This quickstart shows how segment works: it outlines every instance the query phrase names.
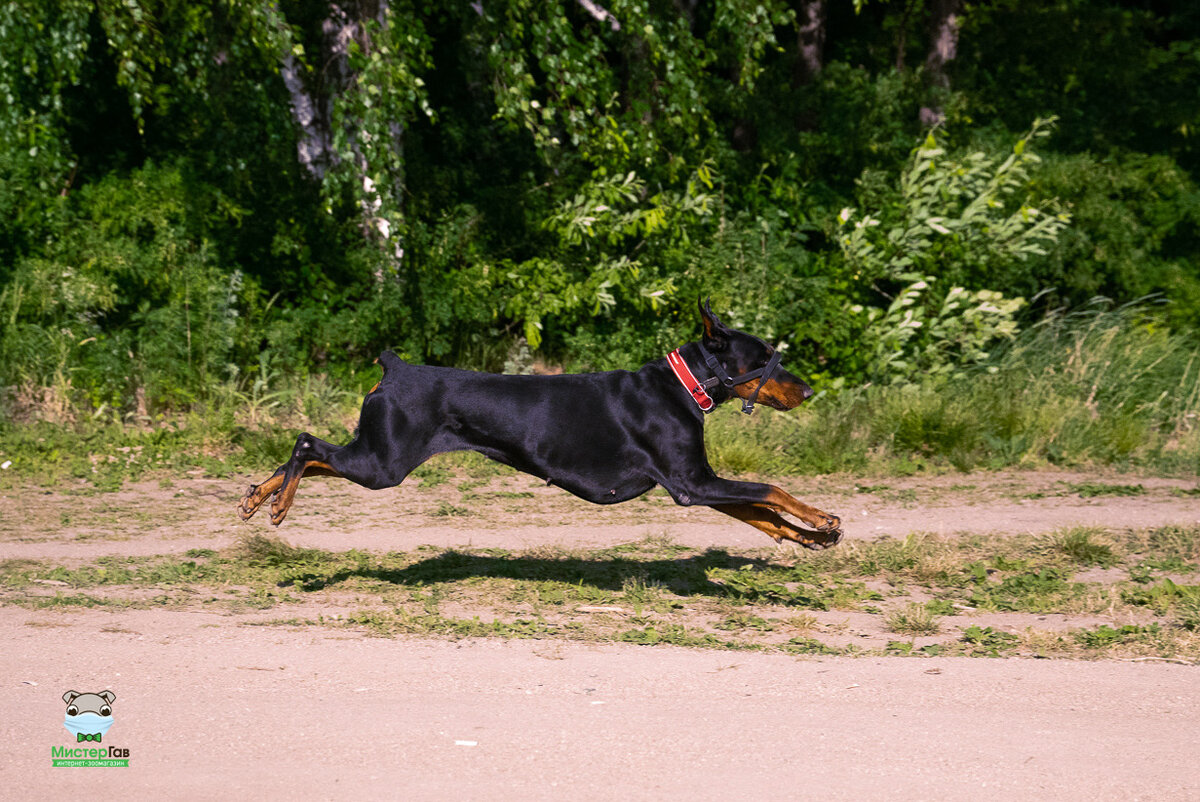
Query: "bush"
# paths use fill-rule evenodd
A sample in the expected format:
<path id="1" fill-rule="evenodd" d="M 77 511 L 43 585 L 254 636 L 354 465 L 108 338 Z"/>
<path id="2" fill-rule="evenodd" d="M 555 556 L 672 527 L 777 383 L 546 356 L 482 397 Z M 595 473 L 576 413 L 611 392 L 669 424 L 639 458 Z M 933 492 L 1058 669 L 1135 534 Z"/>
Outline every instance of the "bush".
<path id="1" fill-rule="evenodd" d="M 1194 256 L 1200 248 L 1200 189 L 1170 157 L 1116 152 L 1103 159 L 1090 154 L 1050 155 L 1032 177 L 1037 192 L 1061 198 L 1073 214 L 1074 224 L 1062 234 L 1056 248 L 1013 285 L 1019 292 L 1032 293 L 1045 290 L 1044 303 L 1078 306 L 1097 296 L 1128 300 L 1159 293 L 1171 302 L 1165 313 L 1175 326 L 1191 326 L 1200 316 L 1200 266 Z"/>

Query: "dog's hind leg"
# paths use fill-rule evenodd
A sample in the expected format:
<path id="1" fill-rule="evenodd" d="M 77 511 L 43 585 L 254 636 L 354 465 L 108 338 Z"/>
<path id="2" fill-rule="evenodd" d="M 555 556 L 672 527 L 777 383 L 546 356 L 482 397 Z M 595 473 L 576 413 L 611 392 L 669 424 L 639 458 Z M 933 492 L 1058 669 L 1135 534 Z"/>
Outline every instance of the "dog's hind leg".
<path id="1" fill-rule="evenodd" d="M 242 520 L 249 520 L 266 500 L 274 496 L 271 511 L 271 520 L 274 525 L 279 525 L 287 514 L 301 478 L 307 476 L 343 476 L 329 462 L 333 455 L 342 448 L 304 433 L 298 438 L 290 460 L 263 483 L 251 486 L 238 504 L 237 511 Z"/>
<path id="2" fill-rule="evenodd" d="M 271 523 L 276 526 L 282 523 L 288 512 L 292 503 L 301 478 L 308 476 L 343 476 L 329 463 L 335 453 L 343 448 L 314 437 L 306 432 L 298 437 L 290 461 L 281 468 L 283 475 L 271 506 Z M 273 476 L 269 483 L 276 478 Z"/>
<path id="3" fill-rule="evenodd" d="M 242 520 L 249 520 L 266 500 L 276 493 L 283 484 L 287 466 L 285 465 L 276 470 L 274 474 L 261 484 L 250 486 L 238 504 L 237 511 Z"/>

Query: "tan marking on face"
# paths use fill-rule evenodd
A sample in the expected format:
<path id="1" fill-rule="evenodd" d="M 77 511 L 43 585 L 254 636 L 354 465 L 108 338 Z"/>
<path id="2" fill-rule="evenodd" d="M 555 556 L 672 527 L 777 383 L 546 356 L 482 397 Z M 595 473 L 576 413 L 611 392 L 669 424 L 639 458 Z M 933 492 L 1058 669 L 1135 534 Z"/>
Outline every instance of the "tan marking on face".
<path id="1" fill-rule="evenodd" d="M 790 410 L 800 405 L 805 400 L 800 386 L 783 383 L 772 377 L 766 384 L 758 396 L 758 400 L 779 409 Z M 757 386 L 761 383 L 761 379 L 756 379 L 741 385 L 736 386 L 733 391 L 740 398 L 744 400 L 750 398 Z"/>

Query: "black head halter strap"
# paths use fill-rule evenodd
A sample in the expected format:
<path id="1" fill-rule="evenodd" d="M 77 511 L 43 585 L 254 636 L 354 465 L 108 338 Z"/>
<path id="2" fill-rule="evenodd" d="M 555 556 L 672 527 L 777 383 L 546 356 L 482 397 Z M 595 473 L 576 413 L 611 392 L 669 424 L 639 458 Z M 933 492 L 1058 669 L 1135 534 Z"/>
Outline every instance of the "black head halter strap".
<path id="1" fill-rule="evenodd" d="M 777 349 L 773 352 L 765 366 L 735 377 L 731 377 L 723 365 L 718 361 L 716 357 L 701 344 L 697 343 L 698 348 L 713 376 L 700 384 L 707 389 L 719 383 L 731 390 L 734 386 L 739 385 L 760 377 L 761 379 L 748 398 L 743 399 L 742 412 L 746 414 L 751 414 L 760 391 L 771 378 L 781 360 L 781 354 Z"/>

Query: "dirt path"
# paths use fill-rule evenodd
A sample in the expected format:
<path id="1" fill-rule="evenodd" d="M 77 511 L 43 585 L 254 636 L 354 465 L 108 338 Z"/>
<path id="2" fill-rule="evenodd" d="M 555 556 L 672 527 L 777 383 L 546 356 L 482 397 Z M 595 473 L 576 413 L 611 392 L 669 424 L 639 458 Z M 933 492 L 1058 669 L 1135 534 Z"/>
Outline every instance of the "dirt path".
<path id="1" fill-rule="evenodd" d="M 3 776 L 5 798 L 223 799 L 248 797 L 318 799 L 645 799 L 678 798 L 1179 800 L 1200 798 L 1196 744 L 1200 742 L 1200 668 L 1154 660 L 1089 662 L 1020 659 L 808 657 L 608 643 L 377 638 L 351 628 L 258 626 L 253 616 L 186 609 L 36 609 L 0 607 L 0 735 L 7 745 Z M 684 510 L 662 497 L 599 509 L 521 477 L 501 476 L 371 493 L 340 483 L 307 482 L 281 534 L 292 544 L 330 549 L 388 550 L 469 544 L 510 550 L 549 545 L 611 545 L 659 535 L 690 546 L 760 547 L 764 537 L 708 510 Z M 1195 482 L 1066 474 L 1005 474 L 864 483 L 831 478 L 784 483 L 799 496 L 844 517 L 849 540 L 900 537 L 912 531 L 1025 533 L 1078 524 L 1146 526 L 1200 522 Z M 271 531 L 262 519 L 240 524 L 232 512 L 243 481 L 196 480 L 131 487 L 117 494 L 0 492 L 0 560 L 38 559 L 67 565 L 105 555 L 155 555 L 232 546 L 243 533 Z M 71 690 L 116 692 L 113 728 L 102 743 L 129 750 L 130 768 L 51 768 L 51 747 L 69 745 L 61 695 Z"/>
<path id="2" fill-rule="evenodd" d="M 248 523 L 239 522 L 232 511 L 249 479 L 191 479 L 164 488 L 154 483 L 133 484 L 116 493 L 94 494 L 87 490 L 0 493 L 0 553 L 6 558 L 71 560 L 112 553 L 126 555 L 178 553 L 197 548 L 226 548 L 248 533 L 276 534 L 296 546 L 341 550 L 410 550 L 422 545 L 523 549 L 552 545 L 609 546 L 658 535 L 690 547 L 756 548 L 771 543 L 764 535 L 708 508 L 680 508 L 661 490 L 625 504 L 608 507 L 594 506 L 524 475 L 447 481 L 428 490 L 418 483 L 372 492 L 340 480 L 305 480 L 287 520 L 276 530 L 262 511 Z M 864 540 L 926 532 L 942 535 L 965 533 L 1039 533 L 1070 525 L 1137 527 L 1200 523 L 1200 501 L 1195 481 L 1065 473 L 1003 473 L 862 482 L 844 478 L 786 480 L 780 483 L 797 497 L 842 517 L 846 538 Z M 1135 496 L 1082 496 L 1070 488 L 1104 486 L 1142 489 Z"/>
<path id="3" fill-rule="evenodd" d="M 60 629 L 22 627 L 24 611 L 0 612 L 5 790 L 8 799 L 474 799 L 841 799 L 1186 800 L 1200 796 L 1195 747 L 1200 741 L 1200 697 L 1196 669 L 1177 665 L 980 659 L 820 659 L 647 647 L 486 641 L 447 643 L 229 626 L 216 616 L 157 612 L 83 615 Z M 62 691 L 114 689 L 114 725 L 104 742 L 130 750 L 130 768 L 51 768 L 51 746 L 64 743 Z"/>

